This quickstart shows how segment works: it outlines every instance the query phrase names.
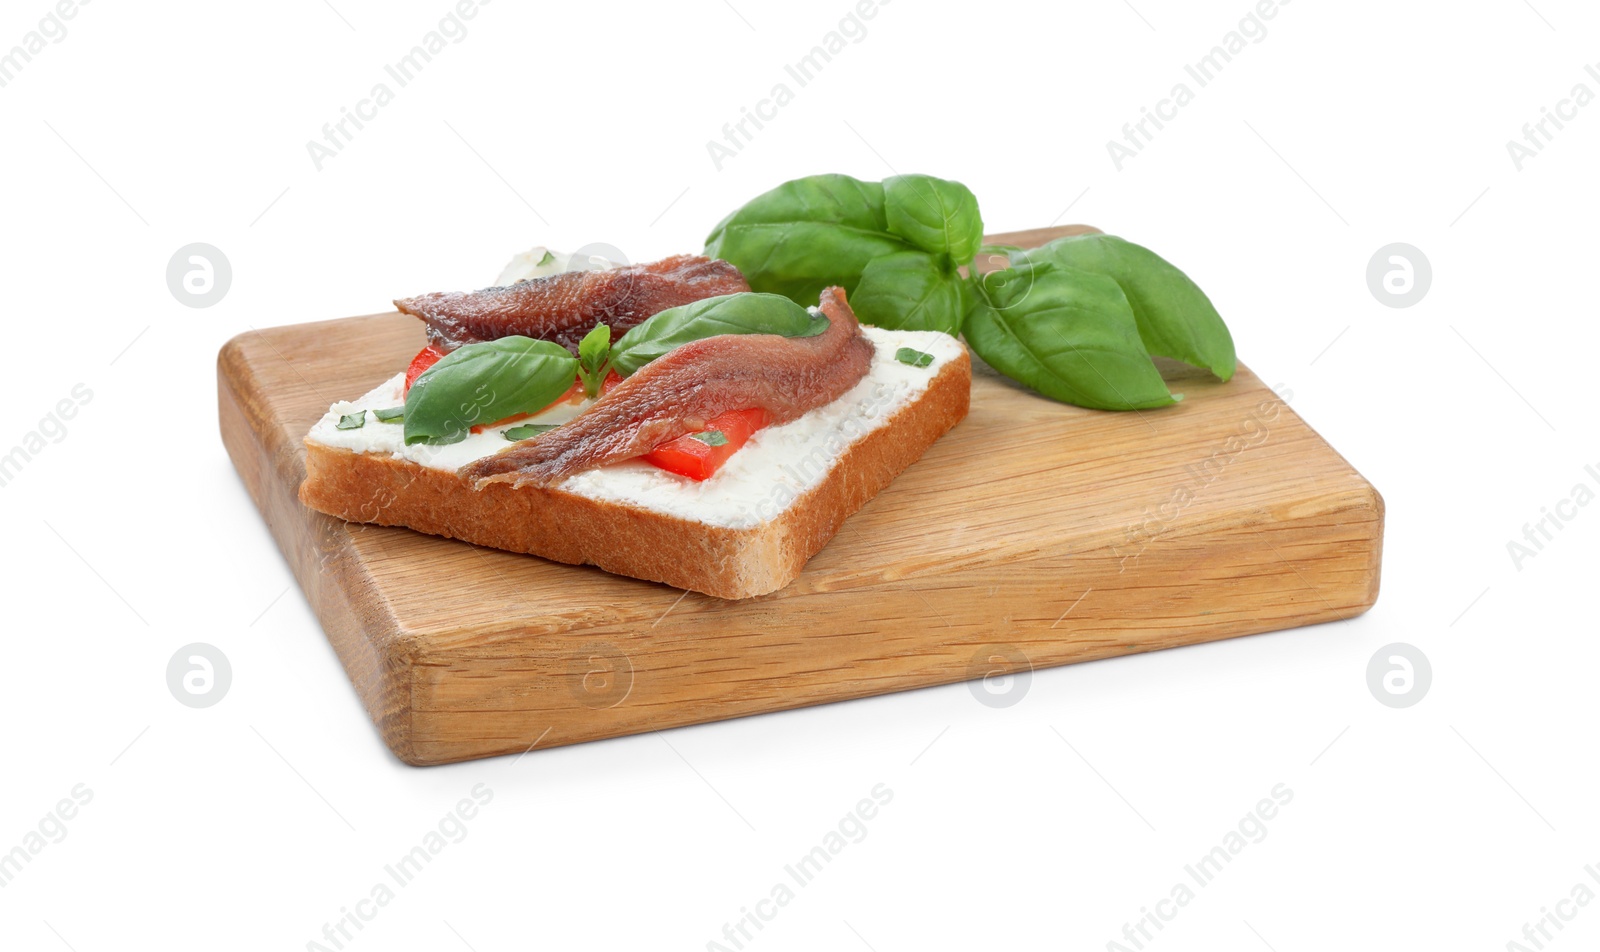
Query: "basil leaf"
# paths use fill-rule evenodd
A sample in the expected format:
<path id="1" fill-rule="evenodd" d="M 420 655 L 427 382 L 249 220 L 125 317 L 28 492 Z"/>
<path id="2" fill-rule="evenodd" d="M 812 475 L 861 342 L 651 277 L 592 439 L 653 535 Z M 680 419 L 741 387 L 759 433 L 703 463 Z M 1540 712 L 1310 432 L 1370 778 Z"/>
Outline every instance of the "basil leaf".
<path id="1" fill-rule="evenodd" d="M 932 355 L 909 347 L 901 347 L 896 351 L 895 359 L 900 362 L 915 367 L 928 367 L 934 359 Z"/>
<path id="2" fill-rule="evenodd" d="M 583 382 L 586 396 L 592 399 L 599 394 L 608 366 L 611 343 L 610 328 L 601 322 L 579 342 L 579 375 Z"/>
<path id="3" fill-rule="evenodd" d="M 373 413 L 376 419 L 381 422 L 396 422 L 402 420 L 404 416 L 404 406 L 383 409 L 374 409 Z"/>
<path id="4" fill-rule="evenodd" d="M 559 424 L 525 424 L 504 430 L 502 435 L 509 441 L 517 442 L 531 438 L 556 428 Z"/>
<path id="5" fill-rule="evenodd" d="M 536 266 L 541 267 L 546 265 L 554 261 L 554 256 L 552 252 L 547 249 L 536 264 Z"/>
<path id="6" fill-rule="evenodd" d="M 335 427 L 340 430 L 349 430 L 363 428 L 365 421 L 365 411 L 356 412 L 358 413 L 342 415 Z"/>
<path id="7" fill-rule="evenodd" d="M 942 267 L 937 259 L 923 252 L 907 251 L 878 258 L 869 263 L 863 271 L 857 291 L 848 298 L 852 308 L 862 322 L 889 329 L 902 330 L 937 330 L 953 335 L 959 334 L 962 321 L 969 305 L 967 285 L 958 275 Z"/>
<path id="8" fill-rule="evenodd" d="M 983 227 L 976 197 L 966 186 L 956 182 L 918 174 L 894 176 L 883 181 L 886 222 L 890 233 L 906 240 L 920 249 L 934 255 L 948 255 L 955 266 L 965 265 L 972 260 L 982 243 Z"/>
<path id="9" fill-rule="evenodd" d="M 1025 265 L 987 274 L 981 281 L 982 295 L 966 322 L 965 333 L 971 349 L 996 369 L 1054 399 L 1086 407 L 1113 410 L 1161 407 L 1175 402 L 1145 350 L 1131 306 L 1118 283 L 1109 277 L 1046 264 Z"/>
<path id="10" fill-rule="evenodd" d="M 689 434 L 690 438 L 697 440 L 711 447 L 717 447 L 726 445 L 729 441 L 724 433 L 719 430 L 711 430 L 711 431 Z"/>
<path id="11" fill-rule="evenodd" d="M 1237 368 L 1234 344 L 1226 325 L 1205 293 L 1183 272 L 1149 250 L 1111 235 L 1094 234 L 1058 239 L 1036 249 L 1012 256 L 1014 261 L 1045 262 L 1113 278 L 1123 290 L 1134 313 L 1141 337 L 1149 352 L 1208 369 L 1222 380 L 1229 380 Z"/>
<path id="12" fill-rule="evenodd" d="M 807 309 L 780 295 L 743 292 L 709 298 L 661 311 L 629 330 L 611 348 L 612 366 L 625 378 L 644 365 L 683 344 L 699 339 L 728 334 L 778 334 L 788 337 L 809 337 L 826 331 L 829 321 L 824 317 L 814 317 Z"/>
<path id="13" fill-rule="evenodd" d="M 815 302 L 824 287 L 838 285 L 853 293 L 863 270 L 874 257 L 910 249 L 909 244 L 889 231 L 883 185 L 837 174 L 826 174 L 791 180 L 755 198 L 726 217 L 706 239 L 705 255 L 730 261 L 744 274 L 754 291 L 781 294 L 805 306 Z"/>
<path id="14" fill-rule="evenodd" d="M 592 372 L 598 369 L 604 362 L 610 347 L 610 328 L 601 322 L 580 341 L 578 355 L 581 367 Z"/>
<path id="15" fill-rule="evenodd" d="M 405 443 L 451 444 L 465 439 L 472 426 L 489 424 L 509 416 L 543 409 L 573 386 L 579 363 L 566 349 L 554 343 L 514 335 L 491 341 L 464 345 L 451 352 L 419 376 L 406 396 L 404 421 Z"/>

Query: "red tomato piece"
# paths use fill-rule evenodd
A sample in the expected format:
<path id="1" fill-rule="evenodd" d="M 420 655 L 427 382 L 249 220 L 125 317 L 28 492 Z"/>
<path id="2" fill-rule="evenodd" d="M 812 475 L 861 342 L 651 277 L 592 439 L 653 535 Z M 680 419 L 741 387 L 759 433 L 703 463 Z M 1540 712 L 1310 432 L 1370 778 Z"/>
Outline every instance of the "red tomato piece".
<path id="1" fill-rule="evenodd" d="M 403 393 L 408 391 L 419 376 L 445 356 L 447 352 L 439 349 L 434 344 L 428 344 L 413 359 L 406 372 L 405 385 Z"/>
<path id="2" fill-rule="evenodd" d="M 641 459 L 660 468 L 701 482 L 715 474 L 728 459 L 748 441 L 753 434 L 767 424 L 767 414 L 762 408 L 726 412 L 710 421 L 704 431 L 680 437 L 660 445 Z"/>

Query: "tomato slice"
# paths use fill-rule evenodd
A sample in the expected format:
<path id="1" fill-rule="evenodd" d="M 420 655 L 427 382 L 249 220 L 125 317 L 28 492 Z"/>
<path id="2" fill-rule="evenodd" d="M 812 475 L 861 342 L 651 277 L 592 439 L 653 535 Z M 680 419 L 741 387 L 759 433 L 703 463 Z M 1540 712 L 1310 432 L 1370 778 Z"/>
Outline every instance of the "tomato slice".
<path id="1" fill-rule="evenodd" d="M 413 359 L 407 369 L 403 394 L 409 390 L 419 376 L 445 356 L 447 352 L 430 343 L 421 350 Z"/>
<path id="2" fill-rule="evenodd" d="M 660 445 L 641 459 L 662 469 L 699 481 L 709 478 L 768 421 L 766 411 L 759 408 L 727 412 L 709 421 L 704 431 L 680 437 Z"/>

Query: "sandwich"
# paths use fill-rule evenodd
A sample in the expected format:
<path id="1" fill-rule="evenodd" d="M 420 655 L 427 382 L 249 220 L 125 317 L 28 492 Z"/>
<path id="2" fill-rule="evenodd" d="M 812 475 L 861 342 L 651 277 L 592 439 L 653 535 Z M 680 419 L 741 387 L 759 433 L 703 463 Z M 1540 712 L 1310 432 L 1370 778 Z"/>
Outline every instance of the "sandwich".
<path id="1" fill-rule="evenodd" d="M 474 292 L 443 292 L 395 301 L 397 309 L 422 321 L 428 342 L 408 366 L 360 397 L 336 403 L 310 428 L 300 500 L 313 509 L 348 521 L 395 526 L 733 599 L 765 595 L 789 585 L 843 525 L 968 413 L 971 369 L 961 340 L 940 331 L 884 329 L 860 324 L 842 287 L 826 287 L 813 307 L 751 290 L 739 270 L 725 261 L 686 254 L 647 264 L 575 268 L 565 256 L 539 248 L 514 260 L 496 287 Z"/>

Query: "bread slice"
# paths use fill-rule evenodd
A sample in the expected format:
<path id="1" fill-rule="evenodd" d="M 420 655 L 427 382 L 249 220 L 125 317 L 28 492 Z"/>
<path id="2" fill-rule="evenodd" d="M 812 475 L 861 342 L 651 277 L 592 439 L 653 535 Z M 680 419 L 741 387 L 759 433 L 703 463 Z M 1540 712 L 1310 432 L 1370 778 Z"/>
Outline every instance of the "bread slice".
<path id="1" fill-rule="evenodd" d="M 454 472 L 459 466 L 509 445 L 496 429 L 448 447 L 404 446 L 400 424 L 376 422 L 370 413 L 361 429 L 338 430 L 336 424 L 344 415 L 397 405 L 404 379 L 399 375 L 357 401 L 336 403 L 307 436 L 307 476 L 298 493 L 306 506 L 351 521 L 396 526 L 653 581 L 730 600 L 763 595 L 785 587 L 854 514 L 968 413 L 971 362 L 960 341 L 938 332 L 892 331 L 863 327 L 876 349 L 867 378 L 840 399 L 793 422 L 759 431 L 716 475 L 699 484 L 634 461 L 576 475 L 551 489 L 490 484 L 478 491 Z M 933 356 L 933 363 L 919 368 L 895 359 L 905 347 Z"/>

